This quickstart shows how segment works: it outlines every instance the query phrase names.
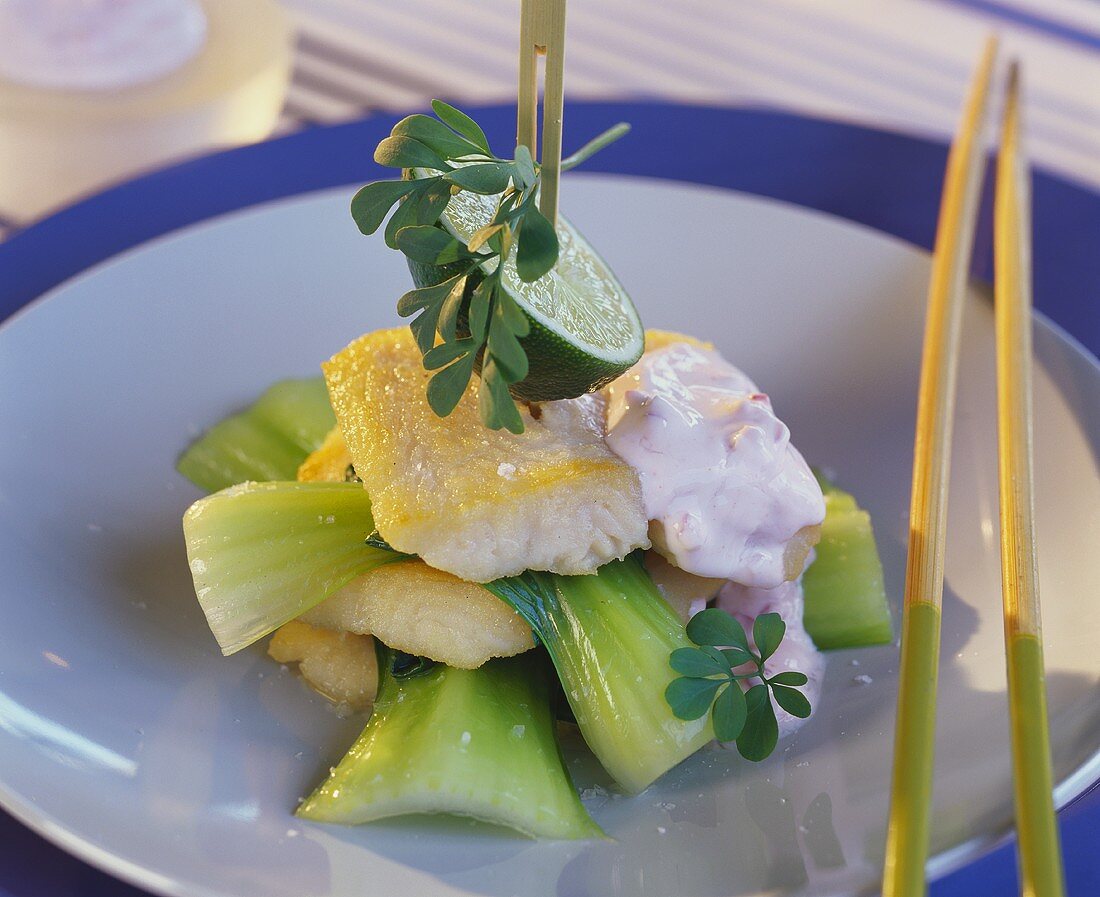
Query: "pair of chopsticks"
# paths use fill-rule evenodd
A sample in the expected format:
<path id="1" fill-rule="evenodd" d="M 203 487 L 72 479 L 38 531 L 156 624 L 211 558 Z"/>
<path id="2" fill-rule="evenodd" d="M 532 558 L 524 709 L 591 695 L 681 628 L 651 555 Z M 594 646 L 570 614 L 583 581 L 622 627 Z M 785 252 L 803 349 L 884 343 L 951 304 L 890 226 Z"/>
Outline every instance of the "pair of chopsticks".
<path id="1" fill-rule="evenodd" d="M 917 897 L 926 893 L 925 867 L 928 849 L 950 451 L 961 321 L 986 154 L 985 133 L 997 48 L 991 37 L 973 78 L 962 121 L 950 151 L 936 236 L 923 349 L 916 431 L 891 801 L 883 880 L 883 897 Z M 1052 778 L 1045 693 L 1033 519 L 1031 377 L 1031 235 L 1029 173 L 1022 143 L 1020 65 L 1014 61 L 1009 70 L 997 168 L 994 217 L 995 293 L 1002 582 L 1021 891 L 1027 897 L 1062 897 L 1064 890 L 1061 856 L 1052 797 Z"/>

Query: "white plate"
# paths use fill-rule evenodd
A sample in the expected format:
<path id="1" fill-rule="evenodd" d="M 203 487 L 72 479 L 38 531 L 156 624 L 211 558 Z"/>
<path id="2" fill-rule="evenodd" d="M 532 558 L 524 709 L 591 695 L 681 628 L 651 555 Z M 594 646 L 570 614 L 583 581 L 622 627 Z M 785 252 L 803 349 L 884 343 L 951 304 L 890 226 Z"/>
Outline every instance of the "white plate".
<path id="1" fill-rule="evenodd" d="M 221 659 L 192 594 L 178 521 L 197 492 L 173 471 L 175 456 L 193 436 L 279 378 L 316 372 L 318 363 L 362 331 L 395 323 L 394 300 L 408 286 L 402 258 L 356 233 L 346 212 L 349 189 L 292 199 L 215 220 L 145 245 L 66 284 L 0 329 L 0 803 L 34 828 L 97 865 L 159 893 L 253 897 L 384 894 L 714 897 L 759 893 L 848 894 L 875 888 L 883 846 L 895 694 L 896 646 L 833 654 L 825 693 L 812 721 L 764 764 L 752 765 L 730 752 L 703 751 L 640 797 L 596 799 L 590 808 L 615 842 L 539 844 L 465 821 L 415 820 L 346 828 L 302 824 L 291 815 L 297 801 L 353 740 L 362 720 L 343 720 L 258 648 Z M 917 365 L 928 264 L 926 255 L 890 238 L 826 216 L 722 191 L 621 178 L 577 176 L 567 183 L 566 208 L 627 284 L 648 325 L 686 330 L 712 339 L 769 392 L 808 459 L 833 470 L 873 513 L 891 595 L 901 591 Z M 1003 835 L 1011 824 L 1009 755 L 1000 613 L 991 310 L 977 294 L 967 306 L 952 485 L 935 792 L 934 872 L 956 865 Z M 1100 374 L 1082 352 L 1039 323 L 1036 395 L 1038 517 L 1053 747 L 1060 802 L 1077 793 L 1098 774 L 1100 582 L 1095 540 L 1100 530 Z M 622 209 L 668 228 L 622 228 Z"/>

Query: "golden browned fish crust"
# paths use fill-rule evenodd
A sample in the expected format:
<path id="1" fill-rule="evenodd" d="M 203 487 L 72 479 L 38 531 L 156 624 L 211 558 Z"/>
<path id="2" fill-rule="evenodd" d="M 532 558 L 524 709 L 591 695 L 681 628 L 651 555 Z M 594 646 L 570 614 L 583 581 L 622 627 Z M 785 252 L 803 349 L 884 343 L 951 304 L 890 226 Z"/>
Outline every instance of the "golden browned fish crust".
<path id="1" fill-rule="evenodd" d="M 320 447 L 308 456 L 297 471 L 297 480 L 304 482 L 340 482 L 345 480 L 348 466 L 352 464 L 351 456 L 338 425 L 329 432 Z"/>
<path id="2" fill-rule="evenodd" d="M 450 574 L 430 568 L 421 561 L 413 559 L 374 569 L 355 580 L 300 618 L 310 624 L 336 630 L 372 634 L 391 647 L 419 656 L 424 656 L 457 668 L 474 669 L 495 657 L 511 656 L 534 648 L 531 630 L 509 606 L 477 584 L 463 581 Z"/>
<path id="3" fill-rule="evenodd" d="M 425 392 L 430 374 L 423 369 L 420 354 L 407 327 L 364 335 L 323 366 L 332 403 L 356 468 L 372 500 L 375 522 L 382 536 L 396 549 L 420 556 L 431 566 L 480 583 L 532 569 L 568 574 L 593 573 L 600 565 L 650 543 L 637 474 L 604 445 L 602 407 L 591 397 L 543 404 L 536 418 L 524 410 L 524 434 L 489 430 L 481 424 L 477 406 L 477 383 L 473 384 L 450 417 L 438 418 L 426 403 Z"/>
<path id="4" fill-rule="evenodd" d="M 354 711 L 366 709 L 374 700 L 377 691 L 378 673 L 373 639 L 368 636 L 317 628 L 295 619 L 285 624 L 276 631 L 269 644 L 268 653 L 277 663 L 298 663 L 300 674 L 313 688 L 333 702 Z"/>
<path id="5" fill-rule="evenodd" d="M 666 331 L 654 329 L 648 329 L 645 333 L 645 352 L 655 351 L 676 343 L 685 343 L 699 348 L 713 350 L 715 345 L 707 341 L 701 340 L 691 336 L 672 331 Z"/>
<path id="6" fill-rule="evenodd" d="M 444 572 L 433 569 L 415 558 L 362 574 L 301 618 L 306 623 L 329 630 L 376 635 L 389 646 L 460 668 L 477 668 L 491 658 L 519 654 L 534 647 L 530 629 L 511 608 L 481 587 Z M 351 456 L 337 427 L 298 469 L 299 480 L 343 481 Z"/>

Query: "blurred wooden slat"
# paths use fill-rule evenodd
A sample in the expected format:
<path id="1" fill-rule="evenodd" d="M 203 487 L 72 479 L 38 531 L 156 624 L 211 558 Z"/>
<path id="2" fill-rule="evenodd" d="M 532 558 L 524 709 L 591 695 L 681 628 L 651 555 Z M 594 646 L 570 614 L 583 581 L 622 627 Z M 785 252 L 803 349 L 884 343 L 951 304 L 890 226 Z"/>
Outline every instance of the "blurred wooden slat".
<path id="1" fill-rule="evenodd" d="M 991 23 L 1002 33 L 1006 49 L 1033 62 L 1032 147 L 1038 163 L 1100 186 L 1100 95 L 1090 86 L 1100 83 L 1100 19 L 1095 6 L 1078 0 L 1000 0 L 995 6 L 962 0 L 835 0 L 827 5 L 811 0 L 683 0 L 674 8 L 660 0 L 573 0 L 570 10 L 568 88 L 571 98 L 652 97 L 690 102 L 764 105 L 948 138 L 955 124 L 955 99 L 964 88 L 970 61 Z M 342 69 L 341 90 L 360 77 L 363 91 L 378 100 L 368 107 L 398 111 L 425 104 L 434 95 L 462 103 L 508 102 L 515 99 L 516 74 L 514 52 L 520 0 L 405 0 L 400 5 L 374 0 L 285 0 L 301 32 L 301 53 Z"/>
<path id="2" fill-rule="evenodd" d="M 692 103 L 765 106 L 947 139 L 955 126 L 955 99 L 964 89 L 972 57 L 992 24 L 1002 34 L 1005 50 L 1028 61 L 1031 74 L 1030 146 L 1036 164 L 1098 187 L 1100 184 L 1100 7 L 1088 0 L 833 0 L 826 5 L 816 0 L 682 0 L 673 7 L 663 0 L 570 0 L 568 96 L 575 99 L 652 98 Z M 299 33 L 294 83 L 276 133 L 355 119 L 375 111 L 395 112 L 424 107 L 433 96 L 462 104 L 515 102 L 519 0 L 401 0 L 283 0 Z"/>

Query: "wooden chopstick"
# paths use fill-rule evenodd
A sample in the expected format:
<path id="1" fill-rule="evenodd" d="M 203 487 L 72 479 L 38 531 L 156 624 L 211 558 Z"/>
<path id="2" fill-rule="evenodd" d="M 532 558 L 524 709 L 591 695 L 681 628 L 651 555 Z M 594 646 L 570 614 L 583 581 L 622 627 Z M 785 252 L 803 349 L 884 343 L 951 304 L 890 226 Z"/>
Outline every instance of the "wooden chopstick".
<path id="1" fill-rule="evenodd" d="M 928 853 L 933 757 L 948 484 L 959 339 L 986 153 L 985 130 L 997 41 L 990 37 L 974 74 L 961 123 L 949 153 L 932 262 L 919 389 L 914 456 L 910 520 L 890 810 L 883 878 L 883 897 L 918 897 L 926 892 L 925 867 Z"/>
<path id="2" fill-rule="evenodd" d="M 1002 586 L 1021 894 L 1037 897 L 1061 897 L 1064 893 L 1062 862 L 1052 796 L 1052 775 L 1045 690 L 1034 524 L 1031 378 L 1031 228 L 1029 167 L 1022 141 L 1020 66 L 1015 62 L 1010 67 L 997 168 L 994 221 L 995 291 Z"/>
<path id="3" fill-rule="evenodd" d="M 517 132 L 517 145 L 525 145 L 541 163 L 540 212 L 556 226 L 558 209 L 563 117 L 563 90 L 566 0 L 522 0 L 521 7 Z M 539 56 L 545 56 L 543 114 L 543 134 L 541 156 L 536 153 L 538 92 L 537 75 L 537 60 Z"/>

